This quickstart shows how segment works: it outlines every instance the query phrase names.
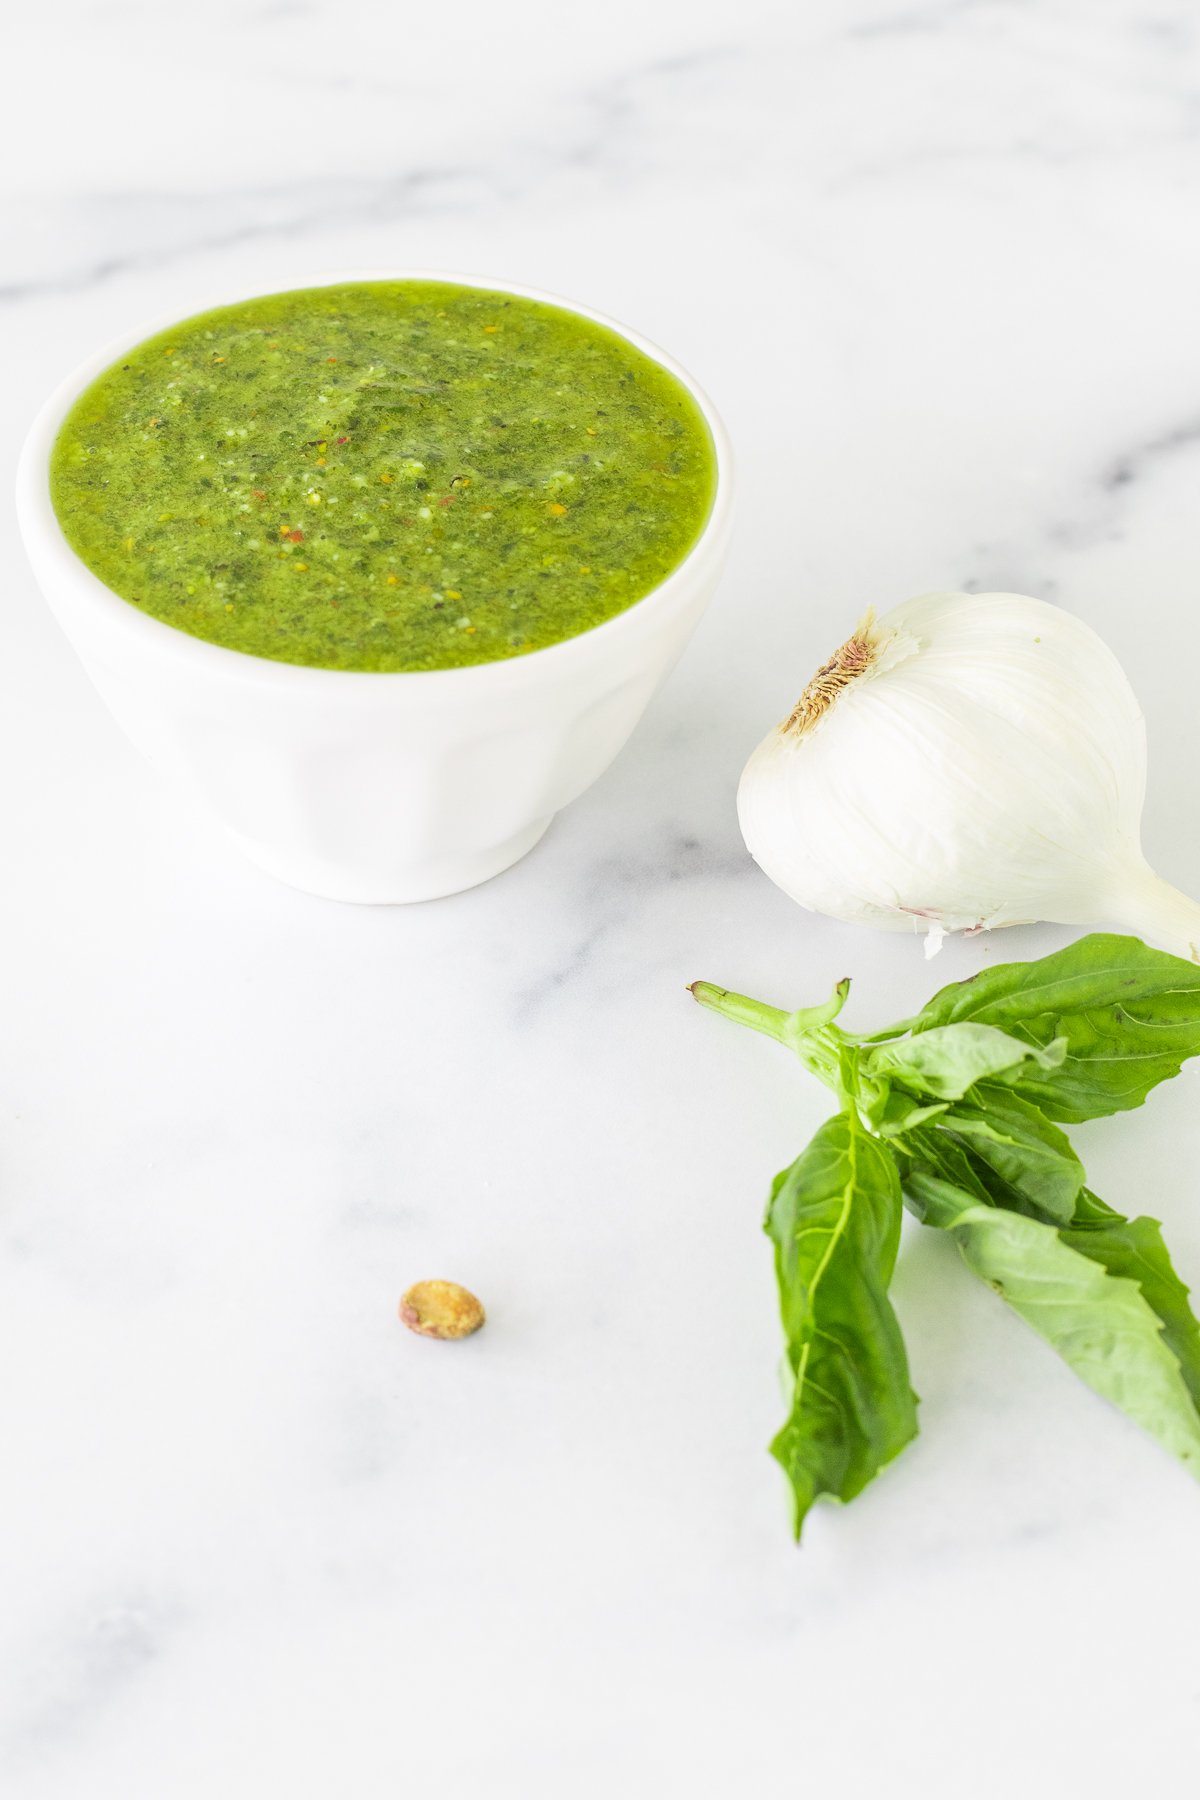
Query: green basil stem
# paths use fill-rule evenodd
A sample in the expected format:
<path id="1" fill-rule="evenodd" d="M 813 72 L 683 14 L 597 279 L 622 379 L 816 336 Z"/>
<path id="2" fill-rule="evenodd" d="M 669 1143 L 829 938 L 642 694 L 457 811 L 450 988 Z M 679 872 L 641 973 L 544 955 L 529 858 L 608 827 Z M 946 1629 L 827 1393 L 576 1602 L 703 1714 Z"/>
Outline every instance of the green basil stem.
<path id="1" fill-rule="evenodd" d="M 786 1026 L 791 1015 L 783 1010 L 704 981 L 698 981 L 690 985 L 689 991 L 702 1006 L 784 1043 Z"/>
<path id="2" fill-rule="evenodd" d="M 691 984 L 689 991 L 701 1005 L 773 1039 L 793 1051 L 806 1067 L 833 1091 L 844 1106 L 848 1098 L 841 1078 L 844 1065 L 843 1050 L 852 1040 L 832 1022 L 849 992 L 849 980 L 839 982 L 829 1002 L 791 1013 L 704 981 Z"/>

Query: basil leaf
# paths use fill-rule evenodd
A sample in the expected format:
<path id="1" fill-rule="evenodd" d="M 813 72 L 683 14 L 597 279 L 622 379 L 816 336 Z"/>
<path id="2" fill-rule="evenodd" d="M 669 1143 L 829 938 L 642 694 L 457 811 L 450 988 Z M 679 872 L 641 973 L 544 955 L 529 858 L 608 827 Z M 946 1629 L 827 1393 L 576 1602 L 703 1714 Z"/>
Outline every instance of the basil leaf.
<path id="1" fill-rule="evenodd" d="M 1125 936 L 1093 933 L 1065 949 L 1034 962 L 998 965 L 937 993 L 910 1026 L 917 1037 L 963 1022 L 985 1023 L 1043 1048 L 1064 1038 L 1066 1055 L 1056 1070 L 1022 1063 L 1006 1078 L 1054 1119 L 1077 1122 L 1136 1107 L 1159 1082 L 1176 1076 L 1183 1061 L 1200 1051 L 1200 967 Z"/>
<path id="2" fill-rule="evenodd" d="M 1072 1219 L 1086 1174 L 1066 1135 L 1020 1094 L 987 1082 L 979 1084 L 966 1099 L 951 1105 L 938 1121 L 938 1130 L 948 1132 L 980 1162 L 1026 1202 L 1018 1209 L 1066 1226 Z"/>
<path id="3" fill-rule="evenodd" d="M 958 1100 L 976 1082 L 1032 1060 L 1050 1070 L 1062 1057 L 1063 1051 L 1031 1044 L 986 1024 L 968 1022 L 927 1029 L 906 1038 L 868 1048 L 861 1054 L 861 1067 L 871 1077 L 891 1077 L 917 1092 L 942 1100 Z"/>
<path id="4" fill-rule="evenodd" d="M 1176 1358 L 1187 1387 L 1200 1409 L 1200 1325 L 1191 1312 L 1188 1289 L 1174 1270 L 1157 1221 L 1149 1217 L 1125 1218 L 1084 1187 L 1080 1188 L 1070 1222 L 1051 1216 L 1061 1238 L 1073 1249 L 1104 1266 L 1110 1274 L 1136 1280 L 1146 1300 L 1162 1324 L 1164 1340 Z M 1034 1217 L 1047 1217 L 1026 1186 L 1014 1186 L 981 1161 L 975 1150 L 944 1132 L 917 1131 L 903 1144 L 906 1193 L 911 1190 L 910 1168 L 936 1175 L 963 1191 L 970 1199 Z"/>
<path id="5" fill-rule="evenodd" d="M 792 1385 L 791 1414 L 770 1448 L 792 1483 L 796 1537 L 813 1502 L 822 1493 L 850 1501 L 917 1433 L 915 1406 L 901 1332 L 887 1293 L 898 1248 L 902 1204 L 897 1167 L 887 1148 L 867 1133 L 852 1113 L 842 1113 L 827 1121 L 794 1164 L 775 1180 L 765 1226 L 776 1247 L 775 1263 Z"/>
<path id="6" fill-rule="evenodd" d="M 1019 1197 L 947 1133 L 918 1128 L 895 1145 L 905 1199 L 909 1199 L 910 1171 L 920 1169 L 953 1185 L 981 1204 L 1002 1204 L 992 1190 L 997 1189 L 1015 1199 Z"/>
<path id="7" fill-rule="evenodd" d="M 1061 1201 L 1051 1197 L 1051 1204 L 1056 1210 L 1047 1211 L 1036 1187 L 1031 1192 L 1015 1185 L 981 1159 L 966 1137 L 959 1140 L 946 1131 L 931 1131 L 922 1127 L 897 1141 L 894 1147 L 901 1167 L 902 1183 L 906 1182 L 908 1169 L 923 1169 L 926 1173 L 938 1176 L 961 1189 L 978 1203 L 991 1205 L 1060 1226 L 1068 1222 Z"/>
<path id="8" fill-rule="evenodd" d="M 1180 1366 L 1181 1374 L 1196 1405 L 1200 1409 L 1200 1327 L 1189 1305 L 1189 1290 L 1174 1270 L 1157 1220 L 1144 1216 L 1127 1219 L 1084 1188 L 1072 1226 L 1059 1234 L 1072 1248 L 1104 1266 L 1110 1274 L 1136 1280 L 1146 1300 L 1162 1324 L 1164 1339 Z"/>
<path id="9" fill-rule="evenodd" d="M 951 1184 L 915 1168 L 905 1182 L 914 1211 L 927 1223 L 952 1232 L 968 1265 L 1012 1306 L 1095 1391 L 1121 1408 L 1200 1477 L 1200 1415 L 1158 1318 L 1135 1279 L 1109 1273 L 1103 1263 L 1084 1254 L 1053 1227 L 1022 1215 L 982 1205 Z"/>
<path id="10" fill-rule="evenodd" d="M 949 1102 L 924 1103 L 901 1089 L 892 1089 L 885 1084 L 877 1097 L 866 1107 L 859 1105 L 872 1129 L 883 1139 L 898 1138 L 947 1111 Z"/>

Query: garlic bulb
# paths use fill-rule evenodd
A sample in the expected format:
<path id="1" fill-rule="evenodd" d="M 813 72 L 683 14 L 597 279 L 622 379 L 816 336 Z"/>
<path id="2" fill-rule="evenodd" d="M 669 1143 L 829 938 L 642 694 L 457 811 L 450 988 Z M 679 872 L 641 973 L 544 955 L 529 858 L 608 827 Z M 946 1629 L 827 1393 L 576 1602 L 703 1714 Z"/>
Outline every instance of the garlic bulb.
<path id="1" fill-rule="evenodd" d="M 869 615 L 809 684 L 791 714 L 757 747 L 743 773 L 737 799 L 746 845 L 765 872 L 800 905 L 844 920 L 926 933 L 929 954 L 945 933 L 1036 921 L 1122 926 L 1200 961 L 1200 907 L 1152 873 L 1139 848 L 1146 767 L 1145 723 L 1117 659 L 1085 623 L 1052 604 L 1018 595 L 945 593 L 918 597 L 878 620 Z"/>

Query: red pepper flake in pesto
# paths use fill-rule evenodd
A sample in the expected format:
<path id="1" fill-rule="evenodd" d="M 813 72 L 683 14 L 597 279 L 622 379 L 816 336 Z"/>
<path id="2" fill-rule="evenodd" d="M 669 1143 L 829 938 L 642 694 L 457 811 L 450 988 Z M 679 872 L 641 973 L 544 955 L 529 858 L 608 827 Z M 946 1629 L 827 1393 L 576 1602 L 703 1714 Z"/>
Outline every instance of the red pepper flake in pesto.
<path id="1" fill-rule="evenodd" d="M 447 507 L 453 503 L 456 497 L 453 493 L 439 499 L 437 503 L 440 507 Z"/>
<path id="2" fill-rule="evenodd" d="M 336 438 L 336 443 L 339 445 L 345 444 L 349 441 L 349 437 L 345 435 Z"/>
<path id="3" fill-rule="evenodd" d="M 266 491 L 256 488 L 251 488 L 251 493 L 253 498 L 260 501 L 264 500 L 268 497 Z"/>

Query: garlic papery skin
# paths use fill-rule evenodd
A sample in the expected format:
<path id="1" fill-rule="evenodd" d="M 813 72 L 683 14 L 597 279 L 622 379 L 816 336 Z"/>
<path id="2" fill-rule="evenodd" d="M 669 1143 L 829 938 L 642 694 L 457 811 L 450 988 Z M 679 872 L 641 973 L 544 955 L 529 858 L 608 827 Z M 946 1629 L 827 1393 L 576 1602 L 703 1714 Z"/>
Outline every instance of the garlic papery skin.
<path id="1" fill-rule="evenodd" d="M 1147 757 L 1143 716 L 1118 661 L 1090 627 L 1052 603 L 1013 594 L 935 593 L 912 599 L 878 620 L 870 614 L 809 684 L 797 705 L 754 751 L 741 776 L 737 809 L 746 846 L 767 875 L 803 907 L 847 921 L 928 934 L 931 950 L 945 933 L 1036 921 L 1125 927 L 1185 957 L 1200 961 L 1200 907 L 1150 871 L 1139 845 Z"/>

